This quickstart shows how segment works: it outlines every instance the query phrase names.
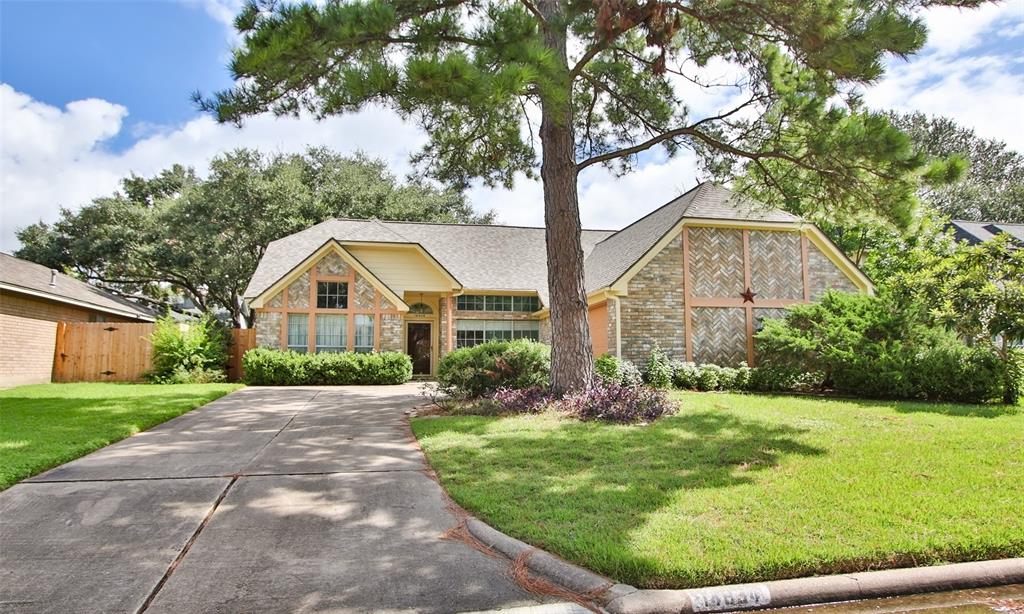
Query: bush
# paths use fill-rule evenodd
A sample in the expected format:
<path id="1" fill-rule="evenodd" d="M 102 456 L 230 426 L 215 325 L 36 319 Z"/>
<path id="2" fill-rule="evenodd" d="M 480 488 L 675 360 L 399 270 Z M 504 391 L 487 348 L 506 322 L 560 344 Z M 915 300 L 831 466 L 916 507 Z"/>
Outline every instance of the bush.
<path id="1" fill-rule="evenodd" d="M 621 382 L 621 362 L 617 356 L 606 353 L 595 359 L 595 374 L 597 378 L 606 383 L 617 383 Z"/>
<path id="2" fill-rule="evenodd" d="M 767 390 L 785 390 L 809 386 L 857 396 L 887 398 L 926 398 L 934 400 L 985 402 L 999 396 L 1004 390 L 1004 369 L 992 351 L 969 348 L 953 334 L 942 328 L 924 325 L 920 310 L 913 308 L 904 309 L 888 298 L 829 292 L 820 303 L 790 307 L 784 320 L 766 320 L 756 337 L 761 364 L 751 386 Z"/>
<path id="3" fill-rule="evenodd" d="M 1024 387 L 1024 349 L 1012 349 L 1007 351 L 1006 357 L 1004 361 L 1004 371 L 1003 402 L 1011 405 L 1019 403 Z"/>
<path id="4" fill-rule="evenodd" d="M 675 413 L 678 408 L 677 404 L 670 400 L 664 391 L 645 386 L 625 386 L 618 384 L 609 384 L 601 382 L 584 391 L 567 395 L 557 403 L 557 407 L 565 413 L 581 420 L 601 420 L 626 423 L 651 422 L 661 417 Z"/>
<path id="5" fill-rule="evenodd" d="M 365 353 L 331 353 L 307 354 L 263 348 L 256 348 L 246 352 L 243 359 L 246 383 L 254 385 L 378 385 L 399 384 L 409 381 L 412 376 L 412 363 L 409 355 L 399 352 Z"/>
<path id="6" fill-rule="evenodd" d="M 663 389 L 671 387 L 673 375 L 671 362 L 667 354 L 656 344 L 651 351 L 643 372 L 643 381 L 654 388 Z"/>
<path id="7" fill-rule="evenodd" d="M 554 401 L 554 397 L 544 388 L 535 387 L 521 389 L 509 388 L 500 388 L 493 394 L 492 398 L 501 408 L 505 413 L 535 413 L 543 409 Z"/>
<path id="8" fill-rule="evenodd" d="M 157 320 L 149 340 L 152 345 L 152 370 L 145 375 L 153 383 L 207 383 L 224 381 L 228 352 L 229 336 L 224 327 L 208 314 L 193 322 L 180 323 L 168 315 Z"/>
<path id="9" fill-rule="evenodd" d="M 673 374 L 672 379 L 673 386 L 679 389 L 692 390 L 696 389 L 697 382 L 698 368 L 694 362 L 674 361 L 672 365 Z"/>
<path id="10" fill-rule="evenodd" d="M 522 339 L 513 341 L 492 341 L 472 347 L 454 350 L 443 357 L 438 368 L 438 382 L 440 391 L 454 396 L 473 397 L 490 395 L 500 388 L 525 388 L 536 387 L 545 388 L 549 385 L 550 369 L 550 348 L 545 344 Z"/>
<path id="11" fill-rule="evenodd" d="M 637 366 L 633 362 L 626 360 L 620 362 L 620 383 L 622 386 L 633 387 L 641 386 L 643 383 L 642 374 Z"/>
<path id="12" fill-rule="evenodd" d="M 711 364 L 703 364 L 698 367 L 695 384 L 695 388 L 700 391 L 710 391 L 719 390 L 720 382 L 721 367 Z"/>

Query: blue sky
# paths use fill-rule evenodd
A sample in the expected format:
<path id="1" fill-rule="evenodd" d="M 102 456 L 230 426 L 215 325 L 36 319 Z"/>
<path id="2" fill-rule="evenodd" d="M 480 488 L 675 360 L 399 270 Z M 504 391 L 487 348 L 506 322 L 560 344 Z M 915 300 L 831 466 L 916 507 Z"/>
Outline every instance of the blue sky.
<path id="1" fill-rule="evenodd" d="M 51 1 L 0 0 L 0 239 L 0 251 L 15 249 L 14 229 L 39 220 L 54 221 L 61 206 L 75 208 L 117 188 L 119 179 L 129 173 L 150 175 L 176 162 L 192 165 L 202 172 L 211 157 L 234 147 L 247 146 L 273 152 L 300 150 L 308 145 L 326 145 L 344 152 L 360 150 L 386 159 L 400 176 L 408 170 L 407 157 L 425 142 L 421 132 L 384 109 L 369 109 L 357 115 L 317 123 L 309 119 L 255 118 L 241 130 L 217 124 L 197 112 L 189 97 L 193 89 L 208 93 L 231 85 L 226 66 L 234 36 L 230 23 L 239 0 Z M 864 93 L 870 106 L 947 115 L 989 137 L 999 138 L 1024 151 L 1024 0 L 1015 0 L 969 12 L 934 8 L 923 15 L 931 31 L 927 48 L 909 61 L 893 60 L 886 78 Z M 685 154 L 671 160 L 652 154 L 634 174 L 620 179 L 597 167 L 581 176 L 581 214 L 585 227 L 620 227 L 692 186 L 699 178 L 693 157 Z M 495 209 L 503 222 L 538 225 L 543 220 L 540 184 L 522 180 L 513 190 L 473 188 L 470 199 L 479 210 Z M 697 97 L 691 106 L 713 109 L 726 100 Z M 709 70 L 727 74 L 729 66 L 712 66 Z"/>

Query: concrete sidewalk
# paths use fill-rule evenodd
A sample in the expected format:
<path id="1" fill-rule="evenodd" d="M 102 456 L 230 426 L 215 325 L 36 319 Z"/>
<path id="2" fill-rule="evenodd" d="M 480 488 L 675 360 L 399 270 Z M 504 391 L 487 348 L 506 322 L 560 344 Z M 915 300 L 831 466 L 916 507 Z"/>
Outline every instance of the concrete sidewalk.
<path id="1" fill-rule="evenodd" d="M 440 536 L 458 522 L 446 508 L 441 487 L 424 472 L 427 463 L 405 427 L 403 411 L 421 400 L 414 385 L 390 387 L 293 388 L 247 388 L 130 438 L 0 492 L 0 612 L 400 612 L 458 612 L 538 605 L 537 598 L 516 586 L 506 575 L 507 563 Z"/>

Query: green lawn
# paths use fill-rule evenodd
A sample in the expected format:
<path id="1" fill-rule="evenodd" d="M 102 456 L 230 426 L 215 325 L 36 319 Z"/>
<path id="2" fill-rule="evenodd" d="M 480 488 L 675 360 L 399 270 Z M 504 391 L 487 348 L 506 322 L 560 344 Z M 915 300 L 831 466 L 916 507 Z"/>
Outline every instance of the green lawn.
<path id="1" fill-rule="evenodd" d="M 679 588 L 954 561 L 1024 556 L 1024 407 L 971 406 L 705 393 L 679 393 L 684 409 L 679 415 L 643 427 L 577 422 L 550 415 L 489 418 L 472 416 L 416 419 L 412 427 L 445 487 L 457 502 L 496 528 L 619 581 L 650 588 Z"/>
<path id="2" fill-rule="evenodd" d="M 50 384 L 19 387 L 0 391 L 0 491 L 21 480 L 144 430 L 220 397 L 240 387 L 234 384 L 168 385 L 84 383 L 80 384 Z"/>

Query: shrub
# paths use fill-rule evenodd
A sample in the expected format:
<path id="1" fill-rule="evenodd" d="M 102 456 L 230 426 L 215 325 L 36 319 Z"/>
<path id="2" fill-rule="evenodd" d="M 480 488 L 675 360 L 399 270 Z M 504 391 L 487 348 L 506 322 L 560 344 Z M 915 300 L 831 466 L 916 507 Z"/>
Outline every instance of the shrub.
<path id="1" fill-rule="evenodd" d="M 157 320 L 149 339 L 152 345 L 152 370 L 146 374 L 147 379 L 156 383 L 206 383 L 224 381 L 228 352 L 229 336 L 224 327 L 208 314 L 193 322 L 180 323 L 168 315 Z"/>
<path id="2" fill-rule="evenodd" d="M 1024 349 L 1012 349 L 1007 351 L 1006 357 L 1004 361 L 1004 369 L 1003 402 L 1007 404 L 1017 404 L 1021 397 L 1024 386 Z"/>
<path id="3" fill-rule="evenodd" d="M 541 410 L 553 402 L 554 398 L 546 389 L 540 387 L 520 388 L 500 388 L 494 392 L 492 398 L 501 408 L 505 413 L 535 413 Z"/>
<path id="4" fill-rule="evenodd" d="M 790 367 L 772 366 L 759 366 L 750 369 L 747 389 L 760 392 L 782 392 L 794 390 L 803 375 L 798 369 Z"/>
<path id="5" fill-rule="evenodd" d="M 698 368 L 694 362 L 673 361 L 672 366 L 673 373 L 672 380 L 673 386 L 679 389 L 692 390 L 696 389 L 697 383 Z"/>
<path id="6" fill-rule="evenodd" d="M 550 348 L 545 344 L 523 339 L 512 341 L 492 341 L 472 347 L 454 350 L 443 357 L 438 368 L 438 387 L 447 394 L 466 397 L 488 396 L 500 388 L 511 388 L 548 387 L 550 373 Z"/>
<path id="7" fill-rule="evenodd" d="M 621 382 L 621 362 L 617 356 L 606 353 L 595 359 L 595 376 L 606 383 L 617 383 Z"/>
<path id="8" fill-rule="evenodd" d="M 735 369 L 735 376 L 732 389 L 744 391 L 750 389 L 750 385 L 753 369 L 745 363 L 743 363 Z"/>
<path id="9" fill-rule="evenodd" d="M 902 307 L 887 298 L 828 292 L 819 304 L 792 306 L 783 320 L 767 320 L 756 337 L 763 373 L 753 377 L 752 385 L 760 389 L 831 388 L 840 393 L 868 397 L 895 398 L 925 398 L 936 400 L 983 402 L 992 399 L 1004 390 L 1003 377 L 1005 371 L 992 351 L 970 348 L 948 330 L 923 324 L 920 310 Z"/>
<path id="10" fill-rule="evenodd" d="M 409 381 L 412 376 L 412 362 L 409 356 L 400 352 L 364 353 L 331 353 L 307 354 L 263 348 L 256 348 L 246 352 L 243 359 L 246 383 L 257 385 L 376 385 L 399 384 Z"/>
<path id="11" fill-rule="evenodd" d="M 651 351 L 643 372 L 643 381 L 654 388 L 663 389 L 670 387 L 672 383 L 672 379 L 673 375 L 671 362 L 667 354 L 656 344 Z"/>
<path id="12" fill-rule="evenodd" d="M 608 384 L 601 382 L 584 391 L 567 395 L 557 403 L 557 407 L 567 414 L 582 420 L 601 420 L 626 423 L 651 422 L 661 417 L 675 413 L 678 408 L 677 404 L 669 399 L 664 391 L 645 386 L 625 386 L 618 384 Z"/>
<path id="13" fill-rule="evenodd" d="M 974 403 L 981 403 L 1002 396 L 1004 366 L 997 355 L 985 348 L 969 348 L 958 342 L 927 349 L 917 358 L 911 379 L 913 387 L 930 400 L 947 400 Z"/>
<path id="14" fill-rule="evenodd" d="M 722 368 L 712 364 L 703 364 L 698 367 L 695 384 L 695 388 L 700 391 L 712 391 L 719 389 L 719 378 Z"/>
<path id="15" fill-rule="evenodd" d="M 623 360 L 620 364 L 620 376 L 621 374 L 620 384 L 629 387 L 634 387 L 641 386 L 643 383 L 642 374 L 637 366 L 629 360 Z"/>

